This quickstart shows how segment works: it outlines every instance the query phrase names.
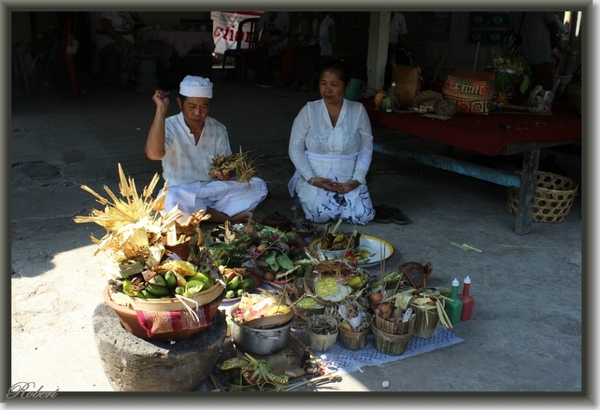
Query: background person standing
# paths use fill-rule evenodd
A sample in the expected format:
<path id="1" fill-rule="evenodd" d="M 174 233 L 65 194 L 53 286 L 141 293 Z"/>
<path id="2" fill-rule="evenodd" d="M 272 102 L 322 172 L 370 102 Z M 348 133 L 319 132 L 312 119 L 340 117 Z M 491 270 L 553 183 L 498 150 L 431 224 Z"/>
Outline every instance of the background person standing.
<path id="1" fill-rule="evenodd" d="M 384 76 L 384 82 L 383 89 L 386 90 L 390 87 L 392 81 L 393 67 L 396 64 L 400 65 L 413 66 L 414 64 L 412 56 L 406 49 L 406 36 L 408 32 L 404 15 L 398 12 L 392 12 L 390 15 L 390 28 L 388 46 L 388 53 Z"/>
<path id="2" fill-rule="evenodd" d="M 254 60 L 255 73 L 257 82 L 256 85 L 265 88 L 269 88 L 275 86 L 275 81 L 271 66 L 273 59 L 279 56 L 282 49 L 288 44 L 289 38 L 289 16 L 287 12 L 266 12 L 261 15 L 254 32 L 254 39 L 257 43 L 253 56 Z"/>
<path id="3" fill-rule="evenodd" d="M 96 12 L 93 17 L 94 37 L 94 43 L 100 55 L 102 63 L 102 75 L 105 85 L 118 85 L 122 87 L 133 87 L 135 62 L 134 56 L 136 49 L 139 45 L 134 36 L 134 18 L 127 12 Z"/>
<path id="4" fill-rule="evenodd" d="M 303 91 L 308 91 L 313 77 L 318 66 L 332 59 L 337 59 L 337 53 L 336 49 L 337 39 L 335 22 L 327 12 L 313 12 L 314 17 L 312 21 L 311 26 L 308 43 L 296 53 L 294 62 L 295 68 L 294 73 L 295 79 L 291 88 L 296 89 L 300 88 Z"/>
<path id="5" fill-rule="evenodd" d="M 514 30 L 517 36 L 521 36 L 521 42 L 520 49 L 526 62 L 530 67 L 533 78 L 532 79 L 531 88 L 541 84 L 544 90 L 552 90 L 554 85 L 554 70 L 552 62 L 552 52 L 559 29 L 554 12 L 549 12 L 512 12 L 510 14 Z"/>

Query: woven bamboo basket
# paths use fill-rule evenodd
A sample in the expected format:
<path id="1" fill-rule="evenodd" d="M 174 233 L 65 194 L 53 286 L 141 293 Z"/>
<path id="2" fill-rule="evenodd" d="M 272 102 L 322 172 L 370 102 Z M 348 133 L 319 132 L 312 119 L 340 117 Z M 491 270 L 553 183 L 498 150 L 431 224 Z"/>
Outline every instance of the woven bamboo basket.
<path id="1" fill-rule="evenodd" d="M 151 299 L 132 297 L 120 292 L 116 292 L 110 289 L 110 297 L 112 301 L 119 305 L 128 307 L 129 309 L 151 311 L 175 311 L 184 310 L 187 308 L 182 301 L 177 298 L 163 298 Z M 219 281 L 210 288 L 189 297 L 201 306 L 209 304 L 219 297 L 225 288 Z M 193 308 L 193 302 L 185 301 L 186 305 Z"/>
<path id="2" fill-rule="evenodd" d="M 402 335 L 414 332 L 416 320 L 416 314 L 413 314 L 411 319 L 407 322 L 402 322 L 402 318 L 398 318 L 394 320 L 385 319 L 379 316 L 379 309 L 375 313 L 375 326 L 382 331 L 389 334 L 396 335 Z"/>
<path id="3" fill-rule="evenodd" d="M 413 337 L 414 331 L 410 331 L 409 333 L 402 335 L 395 335 L 384 332 L 379 329 L 373 323 L 371 327 L 375 337 L 375 348 L 381 353 L 388 355 L 393 355 L 397 356 L 403 354 L 408 348 L 411 338 Z"/>
<path id="4" fill-rule="evenodd" d="M 561 222 L 566 218 L 569 213 L 575 197 L 578 192 L 578 184 L 568 177 L 546 172 L 538 172 L 537 179 L 537 186 L 534 196 L 534 206 L 532 218 L 533 222 L 557 223 Z M 516 214 L 518 209 L 520 189 L 515 187 L 508 187 L 508 193 L 507 208 L 510 213 Z"/>
<path id="5" fill-rule="evenodd" d="M 320 320 L 325 320 L 333 326 L 337 330 L 329 334 L 318 334 L 307 328 L 306 335 L 307 342 L 312 350 L 324 352 L 332 348 L 335 344 L 337 339 L 338 331 L 337 327 L 338 323 L 334 317 L 325 315 L 314 315 L 306 319 L 308 323 Z"/>
<path id="6" fill-rule="evenodd" d="M 366 344 L 366 340 L 369 333 L 370 329 L 360 332 L 354 332 L 346 329 L 340 326 L 339 330 L 339 334 L 340 342 L 347 348 L 351 350 L 359 350 L 364 348 Z"/>
<path id="7" fill-rule="evenodd" d="M 440 320 L 438 313 L 436 309 L 422 309 L 417 306 L 413 305 L 413 308 L 416 314 L 414 337 L 427 338 L 432 337 L 436 333 Z"/>
<path id="8" fill-rule="evenodd" d="M 313 351 L 325 352 L 330 349 L 335 345 L 337 338 L 338 332 L 333 333 L 325 335 L 317 334 L 309 330 L 308 329 L 306 333 L 307 343 Z"/>

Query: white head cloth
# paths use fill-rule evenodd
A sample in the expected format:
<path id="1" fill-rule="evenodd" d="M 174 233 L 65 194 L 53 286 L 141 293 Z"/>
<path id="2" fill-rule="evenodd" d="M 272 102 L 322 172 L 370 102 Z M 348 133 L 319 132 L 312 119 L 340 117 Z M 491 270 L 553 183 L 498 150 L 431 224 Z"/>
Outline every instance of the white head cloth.
<path id="1" fill-rule="evenodd" d="M 213 85 L 209 79 L 201 77 L 188 75 L 183 80 L 180 84 L 180 94 L 189 97 L 199 97 L 212 98 L 213 94 L 212 91 Z"/>

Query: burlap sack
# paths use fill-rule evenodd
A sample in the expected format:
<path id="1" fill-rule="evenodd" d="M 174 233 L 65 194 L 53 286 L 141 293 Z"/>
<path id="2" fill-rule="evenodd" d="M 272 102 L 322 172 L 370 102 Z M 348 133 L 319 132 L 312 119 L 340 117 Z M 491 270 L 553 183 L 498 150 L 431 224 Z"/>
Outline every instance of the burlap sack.
<path id="1" fill-rule="evenodd" d="M 420 67 L 407 66 L 401 65 L 393 65 L 392 81 L 396 83 L 395 90 L 397 97 L 397 102 L 398 106 L 408 108 L 415 106 L 415 97 L 419 95 L 422 82 Z"/>

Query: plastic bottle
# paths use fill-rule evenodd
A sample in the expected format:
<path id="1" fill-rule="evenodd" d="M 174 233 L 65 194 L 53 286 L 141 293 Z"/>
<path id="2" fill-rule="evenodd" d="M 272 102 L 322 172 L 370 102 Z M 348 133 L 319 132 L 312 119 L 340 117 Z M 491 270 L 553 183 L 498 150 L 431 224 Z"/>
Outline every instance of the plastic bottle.
<path id="1" fill-rule="evenodd" d="M 386 109 L 386 112 L 389 112 L 396 111 L 397 101 L 397 95 L 395 89 L 396 83 L 392 82 L 390 87 L 388 90 L 387 95 L 391 100 L 391 107 L 388 109 Z"/>
<path id="2" fill-rule="evenodd" d="M 458 294 L 459 288 L 459 281 L 455 278 L 452 282 L 452 289 L 450 299 L 445 299 L 445 305 L 444 309 L 449 318 L 451 323 L 455 324 L 461 321 L 461 316 L 463 308 L 463 303 Z"/>
<path id="3" fill-rule="evenodd" d="M 470 319 L 472 314 L 472 311 L 474 303 L 474 299 L 469 295 L 470 289 L 471 278 L 468 276 L 464 279 L 463 292 L 459 297 L 463 303 L 463 308 L 461 316 L 461 320 L 466 321 Z"/>

